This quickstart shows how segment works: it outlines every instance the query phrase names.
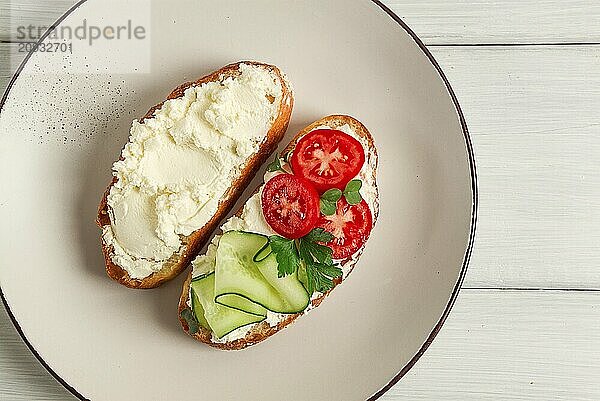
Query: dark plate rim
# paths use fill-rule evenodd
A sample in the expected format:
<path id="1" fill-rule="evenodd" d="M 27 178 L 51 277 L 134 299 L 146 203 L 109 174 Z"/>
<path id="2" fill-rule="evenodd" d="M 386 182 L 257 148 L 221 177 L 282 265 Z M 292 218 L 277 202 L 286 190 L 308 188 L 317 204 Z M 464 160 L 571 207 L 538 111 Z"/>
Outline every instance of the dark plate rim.
<path id="1" fill-rule="evenodd" d="M 460 121 L 465 141 L 466 149 L 468 154 L 471 180 L 472 201 L 469 240 L 466 248 L 460 273 L 450 298 L 439 320 L 422 346 L 406 365 L 383 387 L 369 398 L 368 401 L 373 401 L 378 399 L 397 383 L 416 363 L 429 347 L 441 329 L 447 318 L 458 296 L 459 291 L 462 286 L 470 260 L 476 232 L 478 209 L 478 184 L 474 152 L 471 139 L 464 115 L 455 93 L 449 81 L 437 61 L 422 41 L 403 20 L 384 4 L 379 0 L 370 0 L 385 12 L 407 32 L 428 58 L 442 79 L 453 102 Z"/>
<path id="2" fill-rule="evenodd" d="M 405 22 L 384 4 L 379 0 L 369 0 L 379 7 L 404 29 L 427 57 L 442 79 L 456 109 L 461 125 L 468 155 L 471 178 L 472 204 L 469 240 L 465 253 L 460 273 L 450 298 L 441 316 L 423 345 L 405 366 L 383 387 L 370 397 L 367 401 L 377 400 L 399 381 L 416 363 L 432 343 L 444 324 L 457 298 L 465 276 L 470 259 L 474 242 L 477 222 L 478 204 L 478 186 L 475 159 L 471 140 L 465 118 L 455 93 L 449 81 L 436 60 L 425 45 Z M 0 297 L 12 323 L 20 336 L 30 351 L 47 371 L 65 388 L 80 400 L 89 401 L 72 386 L 57 374 L 41 356 L 28 340 L 8 304 L 1 287 L 0 288 Z M 10 91 L 15 82 L 33 53 L 31 50 L 21 63 L 10 81 L 0 101 L 0 113 L 4 106 Z M 53 23 L 48 31 L 39 39 L 38 44 L 43 42 L 53 28 L 55 28 L 68 16 L 80 6 L 89 0 L 80 0 L 75 4 Z"/>

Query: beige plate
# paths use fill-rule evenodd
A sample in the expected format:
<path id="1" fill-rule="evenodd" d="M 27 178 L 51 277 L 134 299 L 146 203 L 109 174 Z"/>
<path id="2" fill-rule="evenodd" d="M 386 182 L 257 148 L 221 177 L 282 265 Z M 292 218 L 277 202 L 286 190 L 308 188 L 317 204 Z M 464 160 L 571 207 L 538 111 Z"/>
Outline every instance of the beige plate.
<path id="1" fill-rule="evenodd" d="M 362 400 L 377 395 L 409 369 L 439 330 L 456 296 L 466 269 L 474 233 L 477 195 L 473 157 L 465 123 L 445 78 L 422 44 L 399 19 L 371 0 L 267 0 L 257 1 L 155 1 L 148 9 L 152 17 L 147 44 L 151 49 L 150 72 L 141 74 L 143 54 L 110 51 L 108 45 L 78 46 L 69 57 L 37 52 L 26 61 L 10 86 L 0 114 L 0 181 L 3 187 L 0 203 L 0 283 L 5 304 L 28 345 L 50 372 L 79 397 L 97 400 Z M 181 331 L 176 314 L 178 297 L 184 275 L 162 288 L 148 291 L 128 290 L 105 277 L 99 243 L 99 230 L 94 224 L 96 206 L 110 177 L 110 167 L 128 137 L 128 125 L 180 83 L 201 76 L 226 64 L 247 58 L 275 64 L 287 73 L 295 89 L 296 106 L 285 144 L 301 127 L 328 114 L 345 113 L 360 119 L 374 136 L 380 157 L 381 212 L 379 222 L 354 273 L 321 307 L 266 342 L 240 352 L 222 352 L 196 342 Z M 90 0 L 69 11 L 61 23 L 75 26 L 85 19 L 110 21 L 111 17 L 136 21 L 136 12 L 122 3 Z M 131 73 L 109 74 L 113 65 Z"/>

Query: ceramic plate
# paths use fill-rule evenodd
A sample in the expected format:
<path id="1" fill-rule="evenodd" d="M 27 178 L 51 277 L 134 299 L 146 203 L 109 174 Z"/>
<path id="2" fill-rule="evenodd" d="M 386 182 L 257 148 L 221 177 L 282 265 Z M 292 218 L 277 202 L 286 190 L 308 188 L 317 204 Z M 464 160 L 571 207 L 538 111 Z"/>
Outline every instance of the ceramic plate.
<path id="1" fill-rule="evenodd" d="M 476 211 L 476 184 L 472 149 L 460 108 L 441 70 L 416 36 L 384 6 L 369 0 L 154 1 L 142 10 L 122 3 L 90 0 L 77 5 L 64 16 L 58 26 L 144 20 L 146 37 L 132 50 L 114 49 L 109 41 L 85 45 L 79 40 L 71 55 L 36 51 L 20 68 L 3 101 L 0 117 L 0 182 L 4 183 L 0 205 L 0 283 L 5 304 L 28 346 L 57 379 L 81 399 L 106 400 L 361 400 L 378 397 L 413 365 L 432 340 L 448 314 L 464 276 L 473 239 Z M 131 120 L 142 116 L 179 84 L 239 60 L 256 60 L 278 65 L 294 85 L 296 102 L 285 144 L 303 126 L 328 114 L 347 113 L 361 120 L 371 131 L 380 155 L 379 181 L 381 202 L 380 219 L 353 274 L 323 305 L 271 339 L 243 351 L 223 352 L 196 342 L 181 331 L 176 310 L 184 274 L 160 289 L 144 291 L 126 289 L 106 277 L 99 242 L 100 231 L 94 224 L 97 205 L 111 177 L 110 168 L 126 141 Z"/>

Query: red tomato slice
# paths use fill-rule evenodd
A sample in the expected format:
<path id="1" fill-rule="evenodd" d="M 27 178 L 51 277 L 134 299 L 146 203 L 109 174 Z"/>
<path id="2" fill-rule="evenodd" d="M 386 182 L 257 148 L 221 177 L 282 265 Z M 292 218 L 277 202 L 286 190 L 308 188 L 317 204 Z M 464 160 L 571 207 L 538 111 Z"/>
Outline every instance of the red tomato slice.
<path id="1" fill-rule="evenodd" d="M 306 179 L 290 174 L 280 174 L 269 180 L 264 187 L 261 200 L 263 213 L 267 222 L 275 232 L 289 239 L 297 239 L 307 234 L 314 228 L 319 215 L 319 195 L 315 189 Z"/>
<path id="2" fill-rule="evenodd" d="M 343 259 L 350 256 L 360 249 L 367 239 L 372 228 L 372 215 L 368 205 L 364 200 L 360 203 L 356 205 L 349 205 L 343 196 L 337 203 L 337 210 L 335 214 L 330 216 L 321 215 L 317 223 L 317 227 L 321 227 L 333 235 L 335 239 L 325 244 L 333 249 L 333 259 Z"/>
<path id="3" fill-rule="evenodd" d="M 311 132 L 300 139 L 297 144 L 290 161 L 295 174 L 305 178 L 312 183 L 320 193 L 332 188 L 344 189 L 347 183 L 357 175 L 365 162 L 364 150 L 360 142 L 346 133 L 337 130 L 325 129 L 320 129 Z"/>

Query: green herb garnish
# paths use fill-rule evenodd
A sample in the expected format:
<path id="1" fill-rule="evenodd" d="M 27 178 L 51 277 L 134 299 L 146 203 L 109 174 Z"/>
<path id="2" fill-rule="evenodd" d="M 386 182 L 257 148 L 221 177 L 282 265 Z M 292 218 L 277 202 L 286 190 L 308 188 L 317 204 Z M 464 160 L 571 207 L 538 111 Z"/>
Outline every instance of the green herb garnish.
<path id="1" fill-rule="evenodd" d="M 333 279 L 342 276 L 342 271 L 339 267 L 332 265 L 328 265 L 320 263 L 315 263 L 313 264 L 306 264 L 306 270 L 308 291 L 311 296 L 315 291 L 324 293 L 334 287 Z"/>
<path id="2" fill-rule="evenodd" d="M 269 242 L 272 250 L 275 254 L 278 265 L 278 277 L 282 278 L 295 272 L 300 263 L 300 260 L 295 242 L 296 241 L 275 235 L 269 238 Z"/>
<path id="3" fill-rule="evenodd" d="M 333 235 L 322 228 L 315 228 L 305 236 L 299 239 L 299 246 L 300 256 L 305 260 L 311 260 L 310 255 L 318 262 L 331 265 L 332 263 L 332 249 L 321 243 L 326 243 L 334 239 Z"/>
<path id="4" fill-rule="evenodd" d="M 354 179 L 347 184 L 343 192 L 336 188 L 330 189 L 321 195 L 320 202 L 320 210 L 323 215 L 330 216 L 336 213 L 338 201 L 343 194 L 348 204 L 353 205 L 359 204 L 363 199 L 360 193 L 360 190 L 362 186 L 362 181 L 359 179 Z"/>
<path id="5" fill-rule="evenodd" d="M 267 170 L 268 172 L 272 172 L 283 171 L 281 164 L 280 158 L 277 155 L 274 160 L 267 166 Z"/>
<path id="6" fill-rule="evenodd" d="M 198 332 L 199 330 L 199 324 L 193 312 L 190 308 L 186 308 L 181 311 L 180 315 L 186 322 L 188 326 L 188 330 L 190 334 L 194 334 Z"/>
<path id="7" fill-rule="evenodd" d="M 307 235 L 297 240 L 287 239 L 276 235 L 269 238 L 269 242 L 278 262 L 278 277 L 282 278 L 288 275 L 295 273 L 300 266 L 305 267 L 307 280 L 306 288 L 310 296 L 316 291 L 323 293 L 333 288 L 333 279 L 342 276 L 342 270 L 333 263 L 332 256 L 332 248 L 322 244 L 332 240 L 335 236 L 321 228 L 315 228 Z"/>
<path id="8" fill-rule="evenodd" d="M 362 200 L 362 196 L 359 192 L 362 186 L 362 181 L 358 179 L 354 179 L 349 182 L 344 189 L 343 194 L 348 204 L 353 205 L 359 204 Z"/>
<path id="9" fill-rule="evenodd" d="M 320 210 L 322 214 L 328 216 L 332 215 L 336 213 L 336 209 L 337 201 L 342 197 L 342 191 L 336 188 L 332 188 L 334 189 L 330 189 L 323 194 L 320 199 Z"/>

